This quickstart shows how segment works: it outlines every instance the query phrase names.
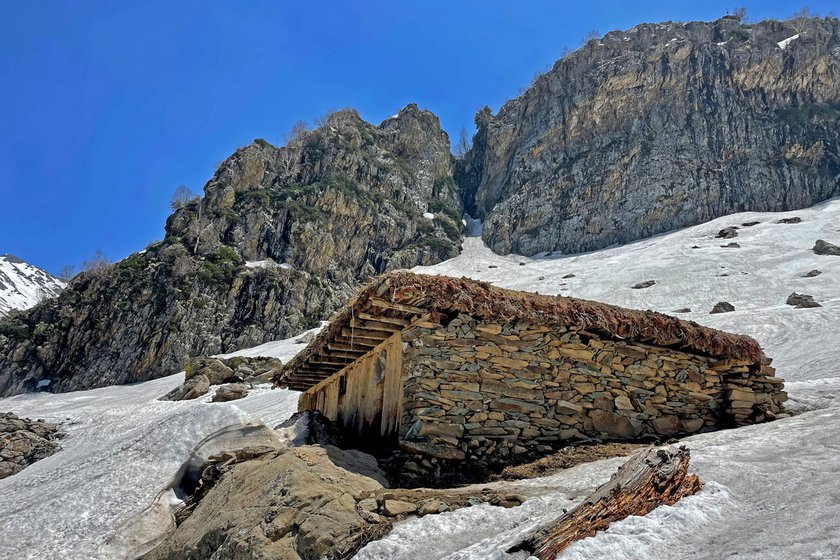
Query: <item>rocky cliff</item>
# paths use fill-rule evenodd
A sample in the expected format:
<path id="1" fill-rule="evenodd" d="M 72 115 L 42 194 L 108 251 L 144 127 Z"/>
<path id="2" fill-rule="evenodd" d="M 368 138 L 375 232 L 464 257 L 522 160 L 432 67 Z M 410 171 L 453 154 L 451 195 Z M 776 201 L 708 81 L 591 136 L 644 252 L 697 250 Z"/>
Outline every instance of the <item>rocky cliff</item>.
<path id="1" fill-rule="evenodd" d="M 627 31 L 611 32 L 558 61 L 550 71 L 538 77 L 521 96 L 506 103 L 495 116 L 485 109 L 476 116 L 478 129 L 471 152 L 459 162 L 456 178 L 461 186 L 468 211 L 485 220 L 483 239 L 495 252 L 533 254 L 544 251 L 581 252 L 627 242 L 739 211 L 779 211 L 805 207 L 840 193 L 840 20 L 831 18 L 770 21 L 747 25 L 730 16 L 713 22 L 644 24 Z"/>
<path id="2" fill-rule="evenodd" d="M 165 239 L 113 265 L 79 274 L 59 296 L 0 322 L 0 396 L 41 388 L 64 391 L 145 380 L 180 371 L 187 356 L 225 352 L 296 334 L 330 315 L 366 277 L 395 268 L 434 263 L 458 254 L 461 238 L 461 203 L 451 175 L 450 141 L 434 115 L 411 105 L 376 127 L 363 121 L 354 110 L 333 112 L 318 129 L 299 133 L 280 149 L 260 140 L 238 150 L 221 165 L 198 200 L 186 201 L 167 221 Z"/>

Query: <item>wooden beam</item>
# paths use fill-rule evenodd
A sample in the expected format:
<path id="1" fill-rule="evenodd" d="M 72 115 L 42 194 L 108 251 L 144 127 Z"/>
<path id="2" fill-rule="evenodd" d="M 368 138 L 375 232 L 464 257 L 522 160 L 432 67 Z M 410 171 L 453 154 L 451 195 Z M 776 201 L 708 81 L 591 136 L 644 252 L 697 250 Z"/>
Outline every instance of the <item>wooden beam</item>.
<path id="1" fill-rule="evenodd" d="M 410 321 L 403 318 L 390 317 L 373 315 L 366 313 L 360 312 L 357 316 L 361 319 L 376 321 L 383 323 L 394 324 L 403 327 L 408 327 L 411 323 Z"/>
<path id="2" fill-rule="evenodd" d="M 357 319 L 351 319 L 350 324 L 355 330 L 378 331 L 382 331 L 391 333 L 400 331 L 401 329 L 392 324 L 376 321 L 365 321 Z"/>
<path id="3" fill-rule="evenodd" d="M 412 314 L 424 314 L 429 310 L 413 306 L 392 302 L 379 298 L 374 297 L 370 299 L 372 305 L 386 309 L 390 309 Z"/>
<path id="4" fill-rule="evenodd" d="M 351 338 L 349 336 L 336 336 L 335 341 L 341 344 L 354 348 L 361 348 L 365 347 L 369 348 L 373 348 L 379 345 L 385 338 L 368 339 L 355 336 L 352 339 L 352 346 L 351 343 Z"/>
<path id="5" fill-rule="evenodd" d="M 643 516 L 661 505 L 673 505 L 681 498 L 695 493 L 702 489 L 702 483 L 697 476 L 688 474 L 690 452 L 685 446 L 678 448 L 670 446 L 665 448 L 647 448 L 638 452 L 622 465 L 609 481 L 602 485 L 579 505 L 538 531 L 508 552 L 527 551 L 540 560 L 553 560 L 574 542 L 595 535 L 597 531 L 606 530 L 610 523 L 624 519 L 630 515 Z"/>
<path id="6" fill-rule="evenodd" d="M 367 350 L 359 348 L 359 345 L 351 345 L 347 343 L 330 342 L 326 345 L 329 350 L 344 351 L 355 352 L 361 354 L 367 353 Z"/>
<path id="7" fill-rule="evenodd" d="M 375 341 L 377 345 L 390 336 L 391 330 L 387 333 L 380 331 L 368 331 L 361 329 L 354 329 L 352 332 L 350 328 L 343 328 L 341 332 L 341 336 L 353 340 L 363 340 Z"/>

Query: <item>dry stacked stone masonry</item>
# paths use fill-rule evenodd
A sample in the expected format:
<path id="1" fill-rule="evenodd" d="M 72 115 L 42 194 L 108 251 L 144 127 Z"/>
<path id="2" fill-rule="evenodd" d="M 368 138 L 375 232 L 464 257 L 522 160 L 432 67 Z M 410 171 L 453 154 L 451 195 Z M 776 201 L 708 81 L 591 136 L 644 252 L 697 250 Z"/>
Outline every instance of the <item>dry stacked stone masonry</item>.
<path id="1" fill-rule="evenodd" d="M 783 414 L 784 384 L 755 340 L 650 311 L 632 310 L 592 301 L 507 290 L 469 279 L 395 272 L 378 278 L 361 291 L 302 352 L 290 361 L 275 380 L 280 385 L 302 391 L 299 410 L 316 410 L 342 427 L 351 442 L 378 451 L 403 485 L 451 482 L 483 477 L 489 472 L 542 455 L 579 440 L 623 440 L 662 438 L 771 420 Z"/>
<path id="2" fill-rule="evenodd" d="M 768 358 L 761 365 L 742 360 L 718 359 L 650 345 L 607 339 L 577 328 L 537 326 L 519 322 L 504 324 L 482 322 L 462 313 L 444 327 L 411 329 L 403 333 L 405 371 L 401 447 L 407 454 L 403 468 L 404 477 L 448 476 L 447 461 L 465 462 L 492 470 L 503 464 L 546 453 L 573 441 L 591 438 L 630 439 L 653 434 L 669 436 L 765 421 L 780 416 L 786 396 Z"/>

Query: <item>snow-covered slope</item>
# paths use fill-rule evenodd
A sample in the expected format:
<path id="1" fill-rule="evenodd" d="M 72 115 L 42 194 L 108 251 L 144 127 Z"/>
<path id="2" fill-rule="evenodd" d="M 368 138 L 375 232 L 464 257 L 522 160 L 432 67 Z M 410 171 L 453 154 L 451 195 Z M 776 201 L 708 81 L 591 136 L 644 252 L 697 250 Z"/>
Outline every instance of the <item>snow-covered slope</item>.
<path id="1" fill-rule="evenodd" d="M 13 309 L 26 309 L 32 307 L 44 299 L 56 296 L 67 285 L 63 281 L 51 275 L 47 272 L 24 261 L 10 254 L 2 254 L 0 258 L 0 318 L 6 315 Z"/>
<path id="2" fill-rule="evenodd" d="M 773 423 L 689 437 L 693 466 L 707 484 L 701 493 L 642 518 L 632 518 L 572 547 L 562 558 L 708 558 L 838 558 L 840 547 L 840 441 L 840 371 L 836 358 L 840 321 L 840 257 L 818 256 L 809 251 L 817 238 L 840 244 L 840 199 L 806 210 L 781 214 L 740 214 L 633 244 L 579 256 L 526 258 L 494 255 L 474 236 L 466 240 L 462 256 L 418 272 L 466 275 L 506 287 L 597 299 L 626 306 L 668 312 L 687 306 L 693 311 L 679 316 L 758 338 L 787 382 L 791 409 L 802 414 Z M 44 393 L 0 399 L 0 410 L 65 422 L 68 433 L 63 450 L 0 483 L 0 558 L 123 558 L 129 547 L 124 537 L 128 528 L 147 527 L 145 537 L 151 539 L 162 526 L 139 523 L 195 444 L 217 430 L 261 419 L 272 427 L 296 408 L 297 393 L 265 388 L 235 403 L 161 402 L 154 399 L 182 381 L 179 375 L 142 384 L 55 395 Z M 534 497 L 518 508 L 504 509 L 484 505 L 401 523 L 388 538 L 370 545 L 358 555 L 363 559 L 421 558 L 478 559 L 517 558 L 505 553 L 506 547 L 536 523 L 557 515 L 611 475 L 622 459 L 613 459 L 577 467 L 551 477 L 515 483 L 517 490 Z M 286 360 L 305 345 L 296 337 L 241 352 L 250 355 L 271 355 Z M 720 248 L 731 241 L 713 238 L 718 229 L 753 221 L 762 223 L 739 229 L 738 248 Z M 783 303 L 792 291 L 813 295 L 823 308 L 795 309 Z M 709 316 L 710 307 L 723 299 L 735 304 L 736 312 Z M 639 291 L 630 286 L 652 278 L 657 284 Z M 781 217 L 801 216 L 799 224 L 776 224 Z M 815 268 L 823 274 L 809 278 L 802 276 Z"/>

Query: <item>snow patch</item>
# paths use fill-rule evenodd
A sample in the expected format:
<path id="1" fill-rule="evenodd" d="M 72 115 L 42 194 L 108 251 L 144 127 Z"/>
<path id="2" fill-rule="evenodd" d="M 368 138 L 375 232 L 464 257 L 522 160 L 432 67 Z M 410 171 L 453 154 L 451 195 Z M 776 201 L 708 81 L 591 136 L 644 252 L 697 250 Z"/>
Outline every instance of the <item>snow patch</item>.
<path id="1" fill-rule="evenodd" d="M 779 42 L 778 45 L 782 50 L 786 49 L 791 42 L 799 38 L 801 36 L 798 34 L 796 34 L 792 36 Z"/>
<path id="2" fill-rule="evenodd" d="M 435 217 L 433 213 L 428 212 L 424 212 L 426 213 L 423 213 L 423 217 L 429 220 L 434 220 Z"/>

